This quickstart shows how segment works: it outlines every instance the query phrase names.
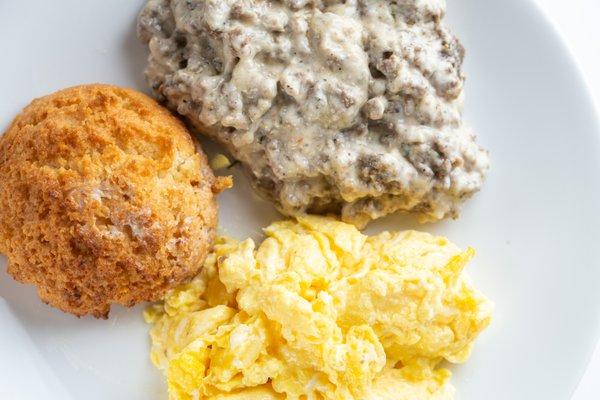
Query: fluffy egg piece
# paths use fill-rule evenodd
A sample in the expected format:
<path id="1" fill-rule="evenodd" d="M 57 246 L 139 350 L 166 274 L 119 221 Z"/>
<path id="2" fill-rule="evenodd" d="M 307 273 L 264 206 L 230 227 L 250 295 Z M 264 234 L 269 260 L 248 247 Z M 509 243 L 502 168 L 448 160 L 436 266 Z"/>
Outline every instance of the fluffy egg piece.
<path id="1" fill-rule="evenodd" d="M 353 226 L 325 217 L 305 216 L 292 220 L 276 222 L 265 229 L 266 239 L 258 246 L 250 239 L 241 242 L 224 237 L 218 239 L 201 272 L 193 281 L 169 292 L 164 301 L 145 310 L 145 319 L 153 325 L 151 359 L 165 374 L 171 400 L 206 399 L 365 399 L 369 400 L 452 399 L 454 394 L 449 371 L 438 367 L 440 362 L 462 363 L 468 358 L 475 339 L 491 321 L 492 303 L 474 288 L 462 271 L 475 252 L 471 249 L 462 251 L 446 239 L 415 231 L 386 232 L 373 236 L 364 235 Z"/>

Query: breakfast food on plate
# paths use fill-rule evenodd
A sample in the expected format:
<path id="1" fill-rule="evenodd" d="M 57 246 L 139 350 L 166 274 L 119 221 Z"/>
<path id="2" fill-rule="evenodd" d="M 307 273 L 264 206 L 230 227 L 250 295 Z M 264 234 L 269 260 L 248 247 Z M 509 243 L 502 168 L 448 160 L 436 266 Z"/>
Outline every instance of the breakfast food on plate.
<path id="1" fill-rule="evenodd" d="M 371 220 L 398 210 L 418 213 L 424 221 L 456 216 L 461 203 L 480 188 L 489 165 L 488 153 L 476 144 L 474 133 L 463 123 L 462 112 L 464 76 L 461 69 L 464 53 L 463 47 L 443 24 L 445 2 L 437 0 L 312 1 L 236 0 L 149 0 L 138 19 L 138 36 L 149 46 L 150 54 L 146 77 L 155 95 L 190 121 L 197 129 L 224 144 L 232 156 L 244 165 L 258 191 L 287 215 L 334 212 L 360 226 Z"/>
<path id="2" fill-rule="evenodd" d="M 443 360 L 459 364 L 467 360 L 476 337 L 490 323 L 492 304 L 471 285 L 461 271 L 473 255 L 473 250 L 461 251 L 446 239 L 415 231 L 384 233 L 374 236 L 363 235 L 354 226 L 325 217 L 303 216 L 294 221 L 276 222 L 264 230 L 267 237 L 257 248 L 252 240 L 238 241 L 220 237 L 199 275 L 189 283 L 168 292 L 164 301 L 145 310 L 146 321 L 153 323 L 151 360 L 165 373 L 171 399 L 346 399 L 399 400 L 452 399 L 454 390 L 449 382 L 450 372 L 437 366 Z"/>
<path id="3" fill-rule="evenodd" d="M 214 239 L 217 214 L 215 194 L 231 183 L 225 178 L 215 178 L 201 150 L 197 149 L 184 125 L 149 97 L 135 91 L 106 85 L 87 85 L 67 89 L 35 100 L 18 115 L 0 141 L 0 251 L 9 257 L 8 273 L 20 282 L 35 284 L 42 300 L 64 311 L 80 316 L 87 314 L 107 318 L 111 302 L 130 306 L 142 301 L 161 299 L 166 291 L 197 274 Z"/>

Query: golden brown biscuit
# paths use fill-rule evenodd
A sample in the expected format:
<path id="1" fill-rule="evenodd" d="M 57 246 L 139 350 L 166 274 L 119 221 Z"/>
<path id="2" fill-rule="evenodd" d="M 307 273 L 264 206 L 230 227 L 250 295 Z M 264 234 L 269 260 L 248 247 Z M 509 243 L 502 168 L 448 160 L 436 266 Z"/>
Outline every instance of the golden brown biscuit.
<path id="1" fill-rule="evenodd" d="M 161 298 L 166 290 L 197 274 L 212 243 L 217 222 L 217 207 L 214 196 L 231 182 L 214 176 L 201 149 L 196 151 L 194 141 L 183 124 L 149 97 L 133 90 L 98 84 L 73 87 L 33 101 L 12 123 L 0 142 L 0 249 L 9 259 L 8 272 L 18 281 L 36 285 L 42 300 L 64 311 L 80 316 L 87 314 L 106 319 L 112 302 L 128 306 Z"/>

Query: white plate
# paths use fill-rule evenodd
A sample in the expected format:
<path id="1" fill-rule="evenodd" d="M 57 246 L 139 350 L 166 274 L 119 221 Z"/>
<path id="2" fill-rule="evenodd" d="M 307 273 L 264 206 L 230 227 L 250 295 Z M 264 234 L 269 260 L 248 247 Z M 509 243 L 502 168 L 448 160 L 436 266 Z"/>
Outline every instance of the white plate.
<path id="1" fill-rule="evenodd" d="M 460 399 L 568 399 L 584 370 L 599 330 L 600 286 L 599 252 L 600 214 L 598 209 L 600 160 L 599 129 L 588 94 L 566 48 L 537 9 L 527 0 L 457 0 L 449 2 L 449 20 L 467 48 L 467 117 L 480 133 L 480 141 L 491 150 L 493 166 L 484 190 L 467 204 L 460 219 L 418 228 L 446 235 L 461 246 L 473 245 L 479 253 L 469 270 L 479 287 L 497 303 L 494 322 L 477 343 L 472 359 L 465 365 L 453 368 Z M 147 329 L 140 316 L 141 307 L 128 310 L 114 306 L 110 320 L 76 319 L 41 304 L 32 288 L 14 283 L 1 269 L 0 282 L 0 399 L 165 399 L 162 378 L 149 363 Z M 33 98 L 64 87 L 82 83 L 107 82 L 146 90 L 142 75 L 146 52 L 134 35 L 135 16 L 143 1 L 101 0 L 83 2 L 76 0 L 0 1 L 0 128 L 6 127 L 14 115 Z M 253 200 L 244 177 L 237 175 L 237 187 L 221 196 L 221 226 L 233 236 L 259 235 L 259 229 L 278 216 L 268 204 Z M 398 229 L 415 226 L 410 218 L 396 216 L 374 223 L 369 230 Z"/>

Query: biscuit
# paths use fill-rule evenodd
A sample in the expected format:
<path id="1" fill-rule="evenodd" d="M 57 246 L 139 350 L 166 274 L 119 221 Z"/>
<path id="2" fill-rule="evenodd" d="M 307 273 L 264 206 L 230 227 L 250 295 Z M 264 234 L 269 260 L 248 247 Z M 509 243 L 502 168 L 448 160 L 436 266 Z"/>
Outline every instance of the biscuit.
<path id="1" fill-rule="evenodd" d="M 182 123 L 152 99 L 136 91 L 107 85 L 95 84 L 69 88 L 35 100 L 18 115 L 0 140 L 0 248 L 9 258 L 8 273 L 18 281 L 35 285 L 43 301 L 66 312 L 81 316 L 90 314 L 106 319 L 112 302 L 131 307 L 138 302 L 159 300 L 166 291 L 197 274 L 212 244 L 217 223 L 216 193 L 232 184 L 229 178 L 215 178 L 204 155 Z"/>

